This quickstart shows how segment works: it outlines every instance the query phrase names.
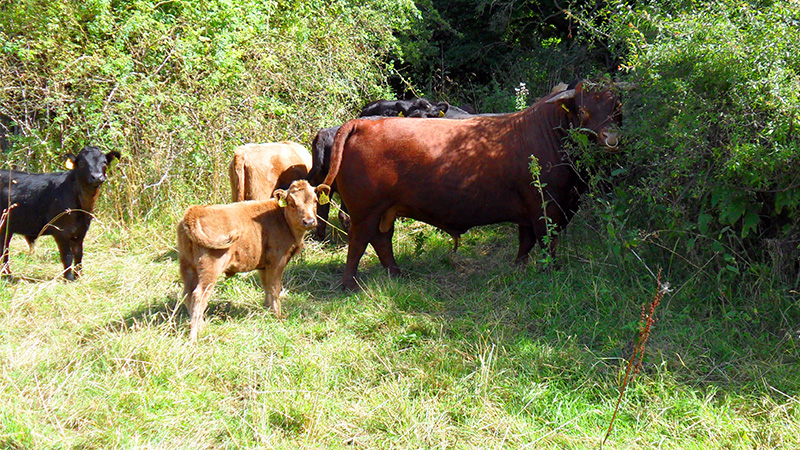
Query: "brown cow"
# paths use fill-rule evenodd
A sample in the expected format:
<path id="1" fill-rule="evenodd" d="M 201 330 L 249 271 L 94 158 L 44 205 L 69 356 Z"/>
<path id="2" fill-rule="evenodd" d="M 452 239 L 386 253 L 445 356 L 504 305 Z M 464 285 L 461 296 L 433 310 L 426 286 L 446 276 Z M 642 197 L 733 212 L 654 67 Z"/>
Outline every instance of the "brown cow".
<path id="1" fill-rule="evenodd" d="M 574 88 L 546 97 L 525 110 L 511 114 L 460 120 L 428 119 L 405 120 L 389 118 L 378 121 L 355 119 L 343 125 L 336 136 L 331 158 L 330 171 L 324 181 L 327 186 L 336 180 L 342 201 L 347 204 L 352 223 L 348 238 L 349 247 L 343 282 L 344 288 L 354 288 L 358 264 L 368 244 L 372 245 L 382 264 L 393 275 L 400 273 L 391 248 L 395 216 L 410 217 L 433 225 L 457 237 L 473 226 L 512 221 L 519 225 L 519 248 L 516 258 L 517 263 L 525 263 L 531 249 L 547 235 L 546 217 L 559 229 L 567 225 L 578 206 L 578 197 L 585 185 L 563 151 L 563 141 L 569 129 L 576 128 L 591 135 L 603 146 L 614 149 L 619 145 L 617 127 L 621 122 L 621 107 L 614 88 L 581 82 Z M 533 185 L 529 165 L 534 156 L 541 167 L 540 180 L 544 193 Z M 553 253 L 556 243 L 554 238 L 549 249 Z"/>
<path id="2" fill-rule="evenodd" d="M 190 316 L 191 341 L 195 342 L 212 290 L 221 273 L 228 275 L 257 269 L 265 292 L 265 307 L 272 309 L 276 316 L 281 317 L 280 295 L 282 274 L 289 260 L 302 249 L 304 233 L 316 226 L 317 193 L 329 193 L 329 186 L 321 185 L 314 189 L 306 180 L 297 180 L 286 190 L 275 190 L 275 198 L 263 201 L 246 201 L 224 205 L 190 206 L 177 228 L 180 271 L 184 283 L 183 298 Z"/>
<path id="3" fill-rule="evenodd" d="M 273 192 L 276 188 L 288 186 L 292 181 L 305 178 L 312 167 L 312 159 L 308 149 L 297 143 L 285 141 L 278 143 L 246 144 L 238 147 L 234 151 L 234 157 L 229 166 L 229 172 L 232 191 L 232 201 L 257 200 L 266 200 L 272 197 Z"/>

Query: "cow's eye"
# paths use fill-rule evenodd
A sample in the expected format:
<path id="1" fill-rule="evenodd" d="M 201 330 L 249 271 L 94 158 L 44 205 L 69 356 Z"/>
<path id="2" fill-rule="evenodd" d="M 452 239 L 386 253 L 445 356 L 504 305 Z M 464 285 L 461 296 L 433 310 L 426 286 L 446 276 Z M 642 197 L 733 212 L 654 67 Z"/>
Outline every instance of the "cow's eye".
<path id="1" fill-rule="evenodd" d="M 582 122 L 586 122 L 590 118 L 590 114 L 588 112 L 585 108 L 581 108 L 579 111 L 579 117 Z"/>

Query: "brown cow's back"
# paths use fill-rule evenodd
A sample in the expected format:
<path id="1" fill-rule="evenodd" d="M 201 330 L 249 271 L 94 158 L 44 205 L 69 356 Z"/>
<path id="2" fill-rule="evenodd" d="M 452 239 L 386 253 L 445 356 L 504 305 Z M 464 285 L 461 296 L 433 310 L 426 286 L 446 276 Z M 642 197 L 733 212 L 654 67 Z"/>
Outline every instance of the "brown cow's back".
<path id="1" fill-rule="evenodd" d="M 277 143 L 246 144 L 236 148 L 229 169 L 233 201 L 254 200 L 265 200 L 271 198 L 274 190 L 280 186 L 288 186 L 292 181 L 305 178 L 312 166 L 312 160 L 311 155 L 307 149 L 298 143 L 287 141 Z"/>

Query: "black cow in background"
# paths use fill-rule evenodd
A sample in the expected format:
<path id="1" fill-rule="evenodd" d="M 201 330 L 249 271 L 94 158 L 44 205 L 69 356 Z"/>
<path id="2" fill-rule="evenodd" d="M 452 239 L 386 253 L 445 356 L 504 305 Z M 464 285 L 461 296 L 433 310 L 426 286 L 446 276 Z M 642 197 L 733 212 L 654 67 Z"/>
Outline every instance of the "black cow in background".
<path id="1" fill-rule="evenodd" d="M 445 102 L 440 102 L 435 105 L 424 98 L 415 98 L 408 100 L 378 100 L 370 103 L 363 108 L 360 114 L 360 117 L 378 116 L 391 117 L 397 116 L 402 117 L 444 117 L 449 105 Z"/>
<path id="2" fill-rule="evenodd" d="M 52 235 L 56 241 L 64 268 L 64 277 L 69 281 L 80 275 L 83 252 L 83 241 L 93 217 L 92 213 L 101 185 L 105 182 L 107 166 L 115 159 L 120 159 L 120 152 L 112 151 L 105 154 L 97 147 L 87 146 L 76 156 L 67 154 L 69 171 L 54 173 L 33 173 L 11 170 L 0 170 L 0 209 L 4 217 L 0 224 L 0 252 L 2 259 L 0 274 L 10 274 L 8 259 L 8 246 L 13 234 L 22 234 L 31 245 L 41 235 Z"/>

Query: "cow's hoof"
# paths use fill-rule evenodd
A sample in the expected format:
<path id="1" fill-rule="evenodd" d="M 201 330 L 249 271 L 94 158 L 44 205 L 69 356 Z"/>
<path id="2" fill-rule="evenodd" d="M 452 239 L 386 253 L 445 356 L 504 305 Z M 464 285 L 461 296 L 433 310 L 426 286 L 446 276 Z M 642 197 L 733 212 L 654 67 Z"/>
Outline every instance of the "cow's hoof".
<path id="1" fill-rule="evenodd" d="M 342 285 L 344 291 L 349 292 L 353 292 L 359 290 L 359 286 L 354 278 L 347 280 L 343 280 Z"/>

